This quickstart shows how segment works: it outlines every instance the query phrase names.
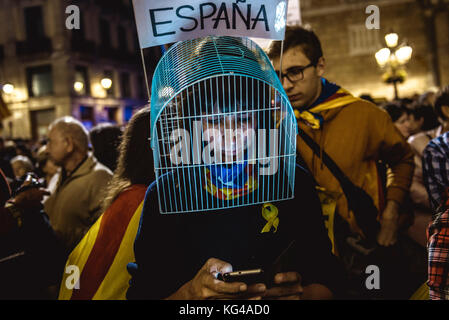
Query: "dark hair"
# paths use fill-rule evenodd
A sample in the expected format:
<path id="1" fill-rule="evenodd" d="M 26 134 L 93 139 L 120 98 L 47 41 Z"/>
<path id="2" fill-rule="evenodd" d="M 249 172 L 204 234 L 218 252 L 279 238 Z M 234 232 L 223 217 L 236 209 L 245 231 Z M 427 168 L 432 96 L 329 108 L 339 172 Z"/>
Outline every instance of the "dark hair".
<path id="1" fill-rule="evenodd" d="M 374 100 L 370 94 L 361 94 L 363 95 L 358 96 L 362 99 L 370 102 L 376 104 L 375 100 Z"/>
<path id="2" fill-rule="evenodd" d="M 419 119 L 423 118 L 424 119 L 423 124 L 421 128 L 421 130 L 426 131 L 433 129 L 439 126 L 440 124 L 438 121 L 438 119 L 433 107 L 430 105 L 426 104 L 422 104 L 418 102 L 414 102 L 411 106 L 408 107 L 409 111 L 409 114 L 414 116 L 415 119 Z"/>
<path id="3" fill-rule="evenodd" d="M 316 65 L 318 61 L 323 55 L 323 53 L 320 41 L 316 35 L 312 30 L 308 30 L 302 27 L 298 26 L 287 26 L 285 33 L 284 44 L 284 51 L 297 46 L 300 46 L 306 56 L 311 62 L 312 64 Z M 267 53 L 270 59 L 279 58 L 281 51 L 281 45 L 280 41 L 273 41 L 270 46 Z"/>
<path id="4" fill-rule="evenodd" d="M 131 185 L 138 184 L 149 185 L 154 179 L 154 167 L 153 156 L 149 140 L 150 136 L 150 107 L 145 107 L 134 114 L 127 126 L 123 135 L 119 148 L 119 156 L 116 169 L 113 177 L 108 186 L 107 195 L 103 202 L 103 210 L 107 209 L 117 197 L 122 192 Z"/>
<path id="5" fill-rule="evenodd" d="M 442 111 L 442 107 L 445 106 L 449 106 L 449 86 L 447 86 L 438 92 L 435 102 L 435 111 L 438 117 L 439 117 L 444 120 L 449 120 L 444 115 Z"/>
<path id="6" fill-rule="evenodd" d="M 93 153 L 99 162 L 103 164 L 107 167 L 112 171 L 114 171 L 116 167 L 119 154 L 118 147 L 120 143 L 122 132 L 121 127 L 107 123 L 96 125 L 89 133 L 91 143 L 93 148 Z"/>
<path id="7" fill-rule="evenodd" d="M 243 103 L 242 107 L 246 107 L 249 109 L 267 108 L 270 104 L 269 98 L 271 94 L 269 85 L 257 79 L 249 79 L 244 76 L 236 75 L 238 76 L 221 76 L 209 78 L 198 83 L 187 89 L 183 94 L 182 111 L 180 107 L 178 112 L 185 116 L 198 116 L 202 113 L 213 114 L 213 107 L 217 104 L 221 109 L 225 108 L 222 112 L 229 112 L 235 107 L 237 103 Z M 245 106 L 247 100 L 250 104 Z M 225 107 L 232 108 L 227 109 Z"/>
<path id="8" fill-rule="evenodd" d="M 400 104 L 396 102 L 390 102 L 380 107 L 383 109 L 389 114 L 393 122 L 396 122 L 404 113 L 407 114 L 408 112 L 407 113 L 408 110 Z"/>
<path id="9" fill-rule="evenodd" d="M 410 105 L 414 103 L 414 100 L 409 98 L 403 98 L 399 100 L 401 101 L 400 102 L 403 106 L 408 107 L 406 106 Z"/>
<path id="10" fill-rule="evenodd" d="M 11 197 L 11 190 L 7 180 L 6 177 L 1 169 L 0 170 L 0 206 L 3 206 L 7 200 Z"/>

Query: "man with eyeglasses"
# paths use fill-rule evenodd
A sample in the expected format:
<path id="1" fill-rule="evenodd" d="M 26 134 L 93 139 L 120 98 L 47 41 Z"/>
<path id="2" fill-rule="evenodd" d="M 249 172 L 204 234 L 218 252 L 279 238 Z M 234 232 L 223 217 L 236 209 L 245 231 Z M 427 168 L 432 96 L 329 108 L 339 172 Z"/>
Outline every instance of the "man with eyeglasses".
<path id="1" fill-rule="evenodd" d="M 358 235 L 359 240 L 365 236 L 356 216 L 348 207 L 348 201 L 338 180 L 331 172 L 323 161 L 323 152 L 327 153 L 353 184 L 361 188 L 371 197 L 378 212 L 379 230 L 377 234 L 377 243 L 383 247 L 391 247 L 396 243 L 398 232 L 402 219 L 399 209 L 409 189 L 414 167 L 412 151 L 392 122 L 388 114 L 370 102 L 355 97 L 339 86 L 324 78 L 325 62 L 320 42 L 314 32 L 297 26 L 287 27 L 282 58 L 280 42 L 273 42 L 268 51 L 268 55 L 277 71 L 281 71 L 281 81 L 294 109 L 300 131 L 308 135 L 319 147 L 319 152 L 314 152 L 299 135 L 297 143 L 297 153 L 313 175 L 322 193 L 323 212 L 331 222 L 327 224 L 330 237 L 334 245 L 333 252 L 342 256 L 343 246 L 338 246 L 338 238 L 347 239 L 342 230 L 348 227 L 351 235 Z M 377 167 L 378 161 L 386 164 L 389 169 L 388 179 L 385 190 Z M 339 228 L 337 220 L 343 221 L 344 228 Z"/>

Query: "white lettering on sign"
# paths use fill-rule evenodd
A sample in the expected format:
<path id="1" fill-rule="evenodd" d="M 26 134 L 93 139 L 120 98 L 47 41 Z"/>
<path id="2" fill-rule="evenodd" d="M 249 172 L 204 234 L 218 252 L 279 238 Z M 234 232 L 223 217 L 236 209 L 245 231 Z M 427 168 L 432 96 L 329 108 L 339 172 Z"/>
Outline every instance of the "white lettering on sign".
<path id="1" fill-rule="evenodd" d="M 170 1 L 168 5 L 166 0 L 133 0 L 134 8 L 141 49 L 152 46 L 213 35 L 241 36 L 282 40 L 285 32 L 287 9 L 287 0 L 238 0 L 228 1 L 212 0 L 194 1 L 187 5 L 184 0 Z"/>

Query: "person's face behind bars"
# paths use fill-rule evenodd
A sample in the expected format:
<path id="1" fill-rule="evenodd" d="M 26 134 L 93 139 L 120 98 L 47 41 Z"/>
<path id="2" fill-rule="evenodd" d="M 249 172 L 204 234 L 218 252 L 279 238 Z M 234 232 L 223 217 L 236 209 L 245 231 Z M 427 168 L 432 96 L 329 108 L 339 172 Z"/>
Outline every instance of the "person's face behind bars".
<path id="1" fill-rule="evenodd" d="M 215 152 L 221 153 L 223 162 L 233 162 L 237 160 L 243 160 L 246 151 L 254 141 L 257 127 L 257 119 L 255 111 L 246 111 L 246 107 L 243 107 L 237 102 L 234 107 L 230 107 L 226 106 L 222 107 L 215 103 L 210 114 L 204 114 L 202 120 L 203 132 L 207 132 L 208 142 L 213 144 Z"/>

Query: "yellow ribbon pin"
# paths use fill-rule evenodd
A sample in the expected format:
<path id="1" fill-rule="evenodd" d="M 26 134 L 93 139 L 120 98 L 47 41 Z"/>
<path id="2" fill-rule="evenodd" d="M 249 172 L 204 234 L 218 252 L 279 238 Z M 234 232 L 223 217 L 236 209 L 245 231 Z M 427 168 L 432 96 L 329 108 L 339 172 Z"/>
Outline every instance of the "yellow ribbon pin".
<path id="1" fill-rule="evenodd" d="M 267 203 L 263 205 L 262 210 L 262 215 L 263 217 L 267 222 L 261 232 L 262 233 L 270 232 L 271 228 L 274 227 L 274 232 L 276 232 L 279 224 L 278 211 L 277 207 L 270 203 Z"/>

